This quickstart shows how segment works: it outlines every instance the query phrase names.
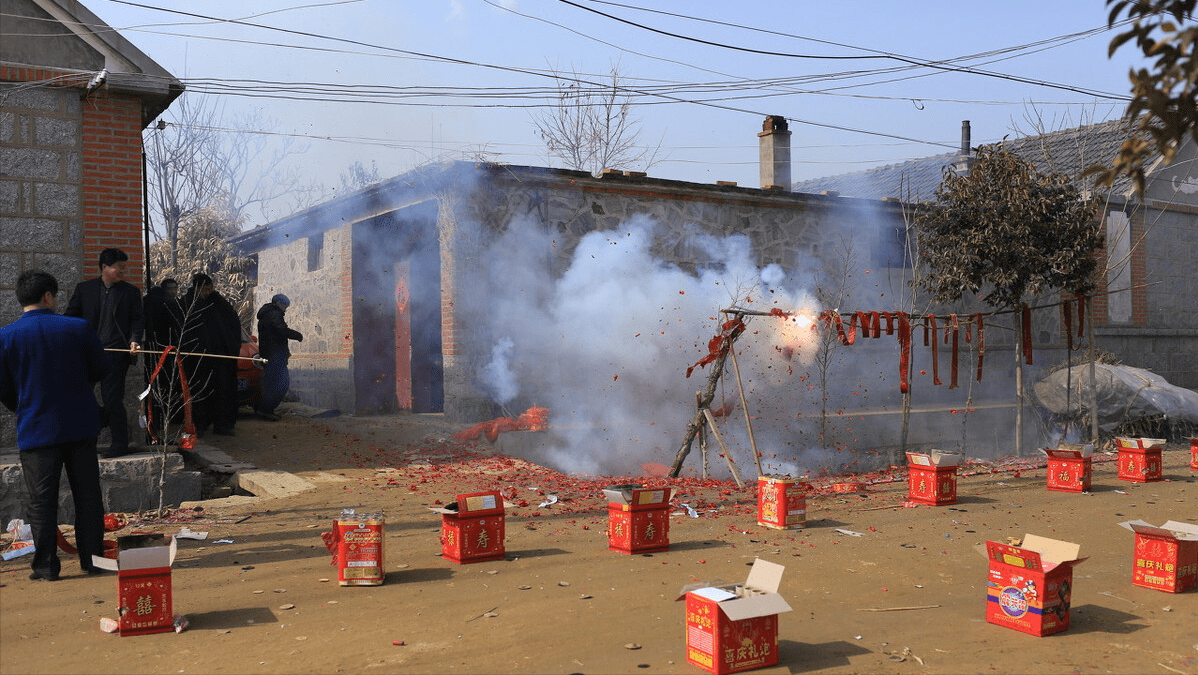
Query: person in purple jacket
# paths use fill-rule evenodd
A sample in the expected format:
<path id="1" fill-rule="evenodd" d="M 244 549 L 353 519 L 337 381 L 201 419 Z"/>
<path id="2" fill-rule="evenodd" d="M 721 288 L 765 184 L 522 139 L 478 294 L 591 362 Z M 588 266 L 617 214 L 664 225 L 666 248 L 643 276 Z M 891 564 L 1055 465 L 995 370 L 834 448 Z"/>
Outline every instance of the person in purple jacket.
<path id="1" fill-rule="evenodd" d="M 58 282 L 50 273 L 29 269 L 18 276 L 15 295 L 25 311 L 19 319 L 0 329 L 0 402 L 16 413 L 17 444 L 29 497 L 27 513 L 35 548 L 30 579 L 58 581 L 62 566 L 57 554 L 58 505 L 61 474 L 65 468 L 74 501 L 76 542 L 82 570 L 90 575 L 102 571 L 92 564 L 92 555 L 103 555 L 104 509 L 96 447 L 100 428 L 99 409 L 93 386 L 111 372 L 113 366 L 96 333 L 85 319 L 57 315 Z"/>

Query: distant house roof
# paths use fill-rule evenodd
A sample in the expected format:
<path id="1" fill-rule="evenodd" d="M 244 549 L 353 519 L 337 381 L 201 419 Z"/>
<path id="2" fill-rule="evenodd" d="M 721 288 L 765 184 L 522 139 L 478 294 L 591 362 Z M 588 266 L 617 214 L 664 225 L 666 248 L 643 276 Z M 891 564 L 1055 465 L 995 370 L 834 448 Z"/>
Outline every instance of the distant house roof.
<path id="1" fill-rule="evenodd" d="M 800 181 L 794 184 L 794 191 L 807 193 L 836 192 L 841 196 L 871 199 L 896 198 L 906 202 L 934 201 L 936 188 L 941 184 L 944 167 L 952 167 L 962 158 L 957 152 L 934 156 L 852 173 Z M 1005 148 L 1031 162 L 1043 173 L 1054 172 L 1076 180 L 1087 167 L 1096 164 L 1110 164 L 1128 133 L 1128 123 L 1121 118 L 1105 122 L 1004 141 Z M 1130 181 L 1121 177 L 1111 190 L 1118 195 L 1130 190 Z M 1157 160 L 1155 154 L 1147 163 L 1150 168 Z"/>

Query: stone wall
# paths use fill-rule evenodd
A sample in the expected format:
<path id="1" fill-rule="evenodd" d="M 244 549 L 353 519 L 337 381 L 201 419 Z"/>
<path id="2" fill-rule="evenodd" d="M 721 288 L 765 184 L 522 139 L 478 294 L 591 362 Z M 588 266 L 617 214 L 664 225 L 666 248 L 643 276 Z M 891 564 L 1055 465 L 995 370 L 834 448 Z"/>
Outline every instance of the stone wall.
<path id="1" fill-rule="evenodd" d="M 81 253 L 83 220 L 81 204 L 81 104 L 78 90 L 46 87 L 22 88 L 0 82 L 0 325 L 6 325 L 20 316 L 21 309 L 14 296 L 16 278 L 22 270 L 36 267 L 48 271 L 58 279 L 61 291 L 59 307 L 64 310 L 73 285 L 84 279 L 86 272 Z M 15 447 L 15 417 L 6 409 L 0 408 L 0 447 Z"/>
<path id="2" fill-rule="evenodd" d="M 352 375 L 352 337 L 350 285 L 353 226 L 347 224 L 327 230 L 317 237 L 298 238 L 259 252 L 258 277 L 262 282 L 255 290 L 256 307 L 261 307 L 277 293 L 287 294 L 292 303 L 286 314 L 287 325 L 305 335 L 303 342 L 290 342 L 292 355 L 289 368 L 291 380 L 290 396 L 316 407 L 352 411 L 355 405 Z"/>
<path id="3" fill-rule="evenodd" d="M 114 459 L 100 461 L 100 477 L 106 513 L 129 513 L 159 508 L 158 480 L 165 469 L 165 477 L 162 496 L 163 506 L 174 507 L 185 501 L 199 500 L 201 495 L 201 472 L 185 470 L 183 458 L 176 452 L 167 453 L 147 452 Z M 26 519 L 25 506 L 28 496 L 18 456 L 14 453 L 0 455 L 0 526 L 14 518 Z M 61 482 L 59 508 L 59 524 L 74 524 L 74 507 L 69 486 L 64 474 Z"/>

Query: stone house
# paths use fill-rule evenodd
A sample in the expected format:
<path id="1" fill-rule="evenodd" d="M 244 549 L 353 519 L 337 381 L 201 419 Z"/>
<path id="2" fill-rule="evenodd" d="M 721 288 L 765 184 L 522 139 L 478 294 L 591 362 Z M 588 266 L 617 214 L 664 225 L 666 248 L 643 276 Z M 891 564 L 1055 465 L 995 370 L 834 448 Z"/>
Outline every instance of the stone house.
<path id="1" fill-rule="evenodd" d="M 457 162 L 423 167 L 240 235 L 233 241 L 257 262 L 257 297 L 261 303 L 280 291 L 292 299 L 287 321 L 307 337 L 292 347 L 292 393 L 306 404 L 360 414 L 407 410 L 469 423 L 518 414 L 531 405 L 548 405 L 554 423 L 618 454 L 635 445 L 665 460 L 690 416 L 707 371 L 691 379 L 683 373 L 705 353 L 708 338 L 720 331 L 721 309 L 737 308 L 755 312 L 738 364 L 753 395 L 747 405 L 772 432 L 756 432 L 778 448 L 849 444 L 888 448 L 897 445 L 899 347 L 894 339 L 864 341 L 839 353 L 821 376 L 813 330 L 778 341 L 779 320 L 760 317 L 773 309 L 816 313 L 824 309 L 912 311 L 919 305 L 908 284 L 906 208 L 898 199 L 868 199 L 789 190 L 789 132 L 767 119 L 761 133 L 762 188 L 663 180 L 632 172 L 607 171 L 600 175 L 548 168 Z M 919 384 L 919 421 L 911 426 L 911 442 L 922 445 L 960 436 L 958 409 L 968 396 L 980 426 L 1006 430 L 986 442 L 1001 447 L 1010 436 L 1014 361 L 1010 331 L 993 330 L 986 336 L 986 388 L 931 386 L 932 370 L 921 351 L 910 377 Z M 1036 354 L 1043 364 L 1062 360 L 1066 344 L 1057 310 L 1036 313 Z M 697 319 L 705 323 L 670 345 L 644 346 L 646 335 L 674 336 L 678 326 Z M 841 418 L 832 429 L 811 430 L 820 409 Z M 638 264 L 629 266 L 603 249 L 635 248 Z M 726 379 L 723 400 L 735 398 L 736 384 Z M 948 385 L 949 347 L 943 347 L 943 371 Z M 961 360 L 977 358 L 962 344 Z"/>

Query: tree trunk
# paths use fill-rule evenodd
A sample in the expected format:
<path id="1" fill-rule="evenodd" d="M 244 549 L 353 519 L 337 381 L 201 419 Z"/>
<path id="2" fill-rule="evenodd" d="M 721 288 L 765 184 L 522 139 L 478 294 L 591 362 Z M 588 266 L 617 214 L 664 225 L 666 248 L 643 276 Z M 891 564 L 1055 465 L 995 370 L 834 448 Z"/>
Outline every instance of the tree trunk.
<path id="1" fill-rule="evenodd" d="M 1023 457 L 1023 441 L 1022 437 L 1023 411 L 1023 334 L 1024 329 L 1022 312 L 1016 312 L 1017 320 L 1017 329 L 1015 337 L 1015 367 L 1016 404 L 1015 419 L 1015 457 Z"/>

